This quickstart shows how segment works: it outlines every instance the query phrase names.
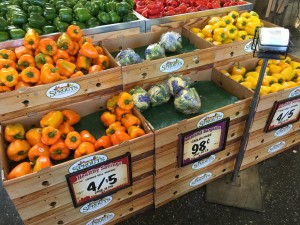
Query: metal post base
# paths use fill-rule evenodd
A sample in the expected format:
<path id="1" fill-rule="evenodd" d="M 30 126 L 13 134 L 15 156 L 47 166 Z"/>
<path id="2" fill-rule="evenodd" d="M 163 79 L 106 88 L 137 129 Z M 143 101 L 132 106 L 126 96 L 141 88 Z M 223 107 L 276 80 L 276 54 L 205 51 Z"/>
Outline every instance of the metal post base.
<path id="1" fill-rule="evenodd" d="M 230 174 L 219 179 L 206 185 L 206 201 L 208 202 L 231 206 L 251 210 L 255 211 L 264 212 L 264 208 L 263 204 L 261 187 L 258 169 L 257 165 L 249 168 L 245 170 L 239 172 L 238 179 L 236 179 L 235 183 L 232 183 Z"/>

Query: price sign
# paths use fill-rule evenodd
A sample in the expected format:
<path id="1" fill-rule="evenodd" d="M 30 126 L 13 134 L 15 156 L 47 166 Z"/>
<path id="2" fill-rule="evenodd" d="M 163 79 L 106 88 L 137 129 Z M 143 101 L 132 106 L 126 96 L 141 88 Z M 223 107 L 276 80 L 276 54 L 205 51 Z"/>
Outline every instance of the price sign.
<path id="1" fill-rule="evenodd" d="M 179 134 L 179 155 L 178 166 L 184 166 L 191 163 L 207 157 L 215 153 L 224 149 L 226 145 L 226 142 L 230 118 L 226 118 L 221 120 L 196 129 L 183 134 Z"/>
<path id="2" fill-rule="evenodd" d="M 131 160 L 130 153 L 121 156 L 101 163 L 73 173 L 66 175 L 66 177 L 71 195 L 74 207 L 77 207 L 92 201 L 99 199 L 123 189 L 132 185 L 132 179 Z"/>
<path id="3" fill-rule="evenodd" d="M 274 103 L 273 108 L 270 115 L 269 116 L 267 123 L 264 130 L 267 132 L 271 131 L 275 129 L 281 128 L 287 125 L 295 122 L 299 120 L 300 116 L 300 96 L 295 97 L 280 101 Z"/>

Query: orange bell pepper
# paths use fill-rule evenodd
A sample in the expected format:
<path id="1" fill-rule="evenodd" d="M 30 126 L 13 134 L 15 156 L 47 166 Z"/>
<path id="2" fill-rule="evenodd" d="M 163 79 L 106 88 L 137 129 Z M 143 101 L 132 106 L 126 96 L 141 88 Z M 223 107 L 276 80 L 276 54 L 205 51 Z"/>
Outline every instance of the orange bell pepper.
<path id="1" fill-rule="evenodd" d="M 116 145 L 126 141 L 130 140 L 130 137 L 126 132 L 122 131 L 118 130 L 120 131 L 117 131 L 113 134 L 110 136 L 110 138 L 112 145 Z"/>
<path id="2" fill-rule="evenodd" d="M 75 151 L 74 154 L 74 158 L 78 158 L 85 155 L 91 154 L 95 152 L 95 148 L 93 144 L 89 142 L 82 142 L 79 146 Z"/>
<path id="3" fill-rule="evenodd" d="M 88 131 L 86 130 L 82 130 L 80 133 L 82 143 L 83 142 L 89 142 L 93 144 L 97 141 L 96 140 L 94 136 Z"/>
<path id="4" fill-rule="evenodd" d="M 35 163 L 36 159 L 40 156 L 46 156 L 50 157 L 49 148 L 49 146 L 44 144 L 40 142 L 32 146 L 28 152 L 28 157 L 30 161 L 31 162 Z"/>
<path id="5" fill-rule="evenodd" d="M 96 49 L 93 45 L 92 43 L 86 42 L 81 46 L 81 47 L 79 51 L 80 54 L 89 58 L 92 58 L 93 59 L 98 57 L 99 55 Z"/>
<path id="6" fill-rule="evenodd" d="M 26 48 L 31 49 L 37 49 L 39 45 L 40 38 L 39 35 L 34 29 L 30 28 L 29 28 L 26 33 L 24 39 L 23 44 Z"/>
<path id="7" fill-rule="evenodd" d="M 81 28 L 75 25 L 70 25 L 67 29 L 67 31 L 66 31 L 69 37 L 74 41 L 79 41 L 81 39 L 82 35 L 82 30 L 80 29 Z"/>
<path id="8" fill-rule="evenodd" d="M 50 148 L 49 152 L 50 154 L 50 158 L 54 160 L 62 160 L 68 158 L 69 154 L 70 156 L 70 151 L 65 144 L 64 141 L 58 141 L 57 143 L 53 144 Z"/>
<path id="9" fill-rule="evenodd" d="M 69 133 L 68 133 L 65 140 L 65 145 L 66 143 L 67 148 L 74 150 L 77 149 L 82 141 L 81 135 L 76 131 L 74 131 Z"/>
<path id="10" fill-rule="evenodd" d="M 43 115 L 42 119 L 40 121 L 40 125 L 43 129 L 43 127 L 51 126 L 55 128 L 58 128 L 61 124 L 63 121 L 63 115 L 61 111 L 53 111 L 55 110 L 48 112 L 47 114 Z"/>
<path id="11" fill-rule="evenodd" d="M 73 47 L 74 49 L 74 44 L 69 35 L 65 32 L 63 33 L 59 36 L 59 37 L 57 41 L 57 46 L 58 48 L 66 51 L 67 52 L 72 51 Z"/>
<path id="12" fill-rule="evenodd" d="M 8 87 L 14 87 L 18 82 L 18 77 L 19 77 L 18 73 L 14 68 L 10 67 L 8 68 L 2 68 L 0 71 L 0 82 L 2 83 Z"/>
<path id="13" fill-rule="evenodd" d="M 95 142 L 94 146 L 96 151 L 99 150 L 101 150 L 112 146 L 110 139 L 111 138 L 107 136 L 103 136 L 101 137 Z"/>
<path id="14" fill-rule="evenodd" d="M 100 117 L 100 119 L 105 126 L 107 127 L 111 124 L 115 122 L 116 122 L 116 115 L 108 111 L 105 111 Z"/>
<path id="15" fill-rule="evenodd" d="M 111 136 L 113 134 L 117 131 L 119 130 L 124 131 L 126 131 L 125 127 L 121 125 L 121 122 L 119 121 L 117 121 L 111 124 L 110 125 L 108 128 L 107 130 L 106 128 L 106 134 L 107 136 Z"/>
<path id="16" fill-rule="evenodd" d="M 33 168 L 33 172 L 36 172 L 44 168 L 50 167 L 53 166 L 49 157 L 47 156 L 39 156 L 37 159 Z"/>
<path id="17" fill-rule="evenodd" d="M 84 76 L 84 73 L 81 71 L 76 71 L 75 73 L 70 76 L 70 78 L 79 77 Z"/>
<path id="18" fill-rule="evenodd" d="M 15 140 L 20 139 L 24 139 L 25 134 L 25 130 L 22 124 L 20 123 L 17 123 L 13 124 L 9 124 L 5 127 L 4 134 L 5 140 L 9 142 L 13 142 Z"/>
<path id="19" fill-rule="evenodd" d="M 73 44 L 74 46 L 72 50 L 68 52 L 70 54 L 68 55 L 75 56 L 79 51 L 79 44 L 77 42 L 73 41 Z"/>
<path id="20" fill-rule="evenodd" d="M 137 126 L 130 126 L 127 130 L 129 135 L 131 139 L 141 136 L 142 136 L 146 133 L 145 132 L 144 130 Z"/>
<path id="21" fill-rule="evenodd" d="M 126 92 L 122 92 L 118 95 L 118 98 L 117 103 L 119 108 L 120 106 L 120 108 L 125 110 L 129 110 L 133 109 L 134 105 L 134 102 L 132 98 L 131 94 L 130 94 Z"/>
<path id="22" fill-rule="evenodd" d="M 58 68 L 54 67 L 52 64 L 46 63 L 46 65 L 45 63 L 41 69 L 41 74 L 40 78 L 41 82 L 45 84 L 54 82 L 59 80 L 60 76 L 59 71 L 58 73 Z"/>
<path id="23" fill-rule="evenodd" d="M 30 66 L 33 67 L 35 67 L 35 60 L 33 56 L 26 54 L 27 55 L 23 55 L 18 59 L 17 66 L 20 71 L 21 71 Z"/>
<path id="24" fill-rule="evenodd" d="M 7 177 L 8 180 L 12 179 L 26 175 L 32 173 L 32 171 L 31 164 L 28 162 L 23 162 L 19 164 L 11 170 Z"/>
<path id="25" fill-rule="evenodd" d="M 72 110 L 68 109 L 62 111 L 61 112 L 63 116 L 63 120 L 64 122 L 68 122 L 70 125 L 74 125 L 79 122 L 81 118 L 79 114 L 76 112 Z"/>
<path id="26" fill-rule="evenodd" d="M 59 129 L 62 135 L 61 136 L 63 139 L 66 138 L 67 134 L 70 132 L 74 131 L 74 129 L 68 122 L 64 122 L 59 126 L 58 131 Z"/>
<path id="27" fill-rule="evenodd" d="M 58 69 L 59 73 L 63 76 L 70 77 L 74 72 L 76 68 L 76 65 L 66 60 L 62 59 L 58 59 L 56 62 L 56 66 Z"/>
<path id="28" fill-rule="evenodd" d="M 100 46 L 95 46 L 96 49 L 99 55 L 104 55 L 104 49 Z"/>
<path id="29" fill-rule="evenodd" d="M 75 56 L 71 55 L 69 57 L 69 62 L 75 64 L 76 64 L 76 60 Z"/>
<path id="30" fill-rule="evenodd" d="M 16 65 L 15 61 L 13 61 L 9 59 L 0 59 L 0 69 L 4 68 L 8 68 L 11 67 L 15 69 L 16 69 Z"/>
<path id="31" fill-rule="evenodd" d="M 141 123 L 138 117 L 135 116 L 131 114 L 126 114 L 121 120 L 122 125 L 127 129 L 131 126 L 139 126 Z"/>
<path id="32" fill-rule="evenodd" d="M 42 135 L 41 139 L 42 143 L 46 144 L 47 145 L 51 145 L 55 143 L 59 140 L 61 136 L 61 132 L 56 128 L 51 126 L 47 126 L 42 129 Z"/>
<path id="33" fill-rule="evenodd" d="M 84 43 L 88 42 L 92 44 L 93 42 L 91 38 L 89 37 L 81 37 L 78 42 L 79 46 L 80 49 Z"/>
<path id="34" fill-rule="evenodd" d="M 21 80 L 21 82 L 20 80 L 14 88 L 14 90 L 17 90 L 22 88 L 31 87 L 31 84 L 25 82 Z"/>
<path id="35" fill-rule="evenodd" d="M 87 57 L 81 55 L 77 57 L 76 64 L 76 69 L 81 71 L 85 74 L 89 73 L 88 72 L 88 70 L 91 66 L 91 59 Z"/>
<path id="36" fill-rule="evenodd" d="M 107 100 L 107 102 L 106 106 L 108 110 L 112 113 L 115 113 L 115 110 L 117 107 L 118 106 L 117 103 L 118 96 L 114 96 L 110 98 Z"/>
<path id="37" fill-rule="evenodd" d="M 31 146 L 35 146 L 34 145 L 41 142 L 42 130 L 42 128 L 31 128 L 31 129 L 27 131 L 25 135 L 26 139 Z"/>
<path id="38" fill-rule="evenodd" d="M 20 161 L 28 157 L 28 152 L 31 147 L 27 141 L 25 140 L 16 140 L 12 142 L 11 142 L 8 147 L 7 150 L 7 155 L 10 160 L 15 161 Z"/>
<path id="39" fill-rule="evenodd" d="M 98 55 L 98 57 L 94 58 L 92 62 L 94 65 L 98 65 L 102 66 L 103 70 L 107 69 L 108 67 L 109 69 L 110 62 L 108 57 L 104 55 Z"/>
<path id="40" fill-rule="evenodd" d="M 8 59 L 14 61 L 18 60 L 17 59 L 15 52 L 11 50 L 7 49 L 1 49 L 0 52 L 0 59 Z"/>
<path id="41" fill-rule="evenodd" d="M 43 65 L 47 63 L 52 64 L 53 64 L 53 60 L 51 56 L 41 53 L 39 53 L 35 56 L 35 60 L 36 66 L 38 69 L 41 69 Z"/>
<path id="42" fill-rule="evenodd" d="M 63 59 L 69 61 L 69 55 L 67 51 L 66 50 L 58 49 L 56 53 L 56 55 L 55 53 L 52 57 L 54 62 L 56 63 L 58 60 L 59 59 Z"/>
<path id="43" fill-rule="evenodd" d="M 0 93 L 3 93 L 12 91 L 12 89 L 11 88 L 4 85 L 0 82 Z"/>
<path id="44" fill-rule="evenodd" d="M 28 67 L 24 69 L 21 73 L 21 78 L 24 82 L 31 83 L 37 83 L 40 79 L 40 71 L 35 67 Z"/>
<path id="45" fill-rule="evenodd" d="M 50 38 L 44 38 L 40 40 L 39 45 L 39 50 L 40 52 L 45 54 L 47 55 L 54 56 L 52 55 L 56 54 L 58 47 L 57 49 L 57 45 L 55 41 Z"/>
<path id="46" fill-rule="evenodd" d="M 99 72 L 103 70 L 102 67 L 103 66 L 98 65 L 94 65 L 90 67 L 88 71 L 89 74 L 95 72 Z"/>
<path id="47" fill-rule="evenodd" d="M 33 56 L 33 52 L 29 49 L 23 46 L 18 46 L 20 47 L 16 47 L 14 50 L 15 54 L 18 60 L 22 55 L 28 54 L 32 56 Z"/>
<path id="48" fill-rule="evenodd" d="M 116 114 L 117 121 L 121 121 L 122 118 L 127 114 L 132 114 L 132 110 L 130 109 L 131 110 L 122 109 L 119 107 L 118 106 L 115 110 L 115 114 Z"/>

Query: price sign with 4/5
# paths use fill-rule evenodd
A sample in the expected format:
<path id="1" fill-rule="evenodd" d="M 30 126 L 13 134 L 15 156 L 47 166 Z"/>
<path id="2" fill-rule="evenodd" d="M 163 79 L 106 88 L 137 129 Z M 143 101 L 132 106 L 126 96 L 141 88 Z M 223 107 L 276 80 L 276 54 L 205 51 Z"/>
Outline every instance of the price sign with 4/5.
<path id="1" fill-rule="evenodd" d="M 130 154 L 128 153 L 118 157 L 101 163 L 79 171 L 66 175 L 66 177 L 74 206 L 77 207 L 92 201 L 99 199 L 116 192 L 129 186 L 131 186 L 132 182 L 131 159 Z"/>
<path id="2" fill-rule="evenodd" d="M 274 103 L 273 107 L 268 119 L 267 123 L 265 127 L 265 132 L 267 132 L 283 127 L 287 125 L 295 122 L 299 120 L 300 114 L 300 96 L 296 96 L 296 97 L 286 99 L 286 100 L 279 101 Z"/>
<path id="3" fill-rule="evenodd" d="M 229 118 L 225 118 L 225 119 L 215 122 L 180 135 L 179 138 L 180 143 L 179 148 L 179 158 L 178 165 L 183 166 L 199 160 L 208 157 L 208 156 L 224 149 L 226 145 L 227 134 L 228 132 Z"/>

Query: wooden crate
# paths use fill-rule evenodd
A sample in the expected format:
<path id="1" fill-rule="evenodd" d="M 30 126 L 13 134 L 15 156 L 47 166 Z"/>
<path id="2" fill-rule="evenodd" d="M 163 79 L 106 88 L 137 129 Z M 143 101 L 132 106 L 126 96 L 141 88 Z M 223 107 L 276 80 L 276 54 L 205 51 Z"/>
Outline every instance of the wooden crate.
<path id="1" fill-rule="evenodd" d="M 186 75 L 190 77 L 192 81 L 201 81 L 210 80 L 226 91 L 235 96 L 240 100 L 234 103 L 218 109 L 184 120 L 172 125 L 157 130 L 153 129 L 155 137 L 155 176 L 154 185 L 155 189 L 154 198 L 155 207 L 158 207 L 209 182 L 218 177 L 228 172 L 232 171 L 238 149 L 245 125 L 245 120 L 249 111 L 250 97 L 249 93 L 241 91 L 237 85 L 232 81 L 223 79 L 224 76 L 218 73 L 212 68 L 208 69 L 199 68 L 196 70 L 187 71 Z M 182 167 L 178 166 L 178 154 L 179 140 L 178 135 L 196 129 L 199 121 L 209 115 L 218 112 L 224 113 L 224 118 L 229 117 L 230 121 L 226 142 L 227 144 L 225 149 L 211 156 L 197 162 L 200 166 L 196 166 L 193 164 Z M 196 177 L 207 172 L 210 172 L 214 174 L 206 181 L 196 186 L 190 186 L 189 183 Z M 158 77 L 157 82 L 162 78 Z"/>
<path id="2" fill-rule="evenodd" d="M 122 89 L 122 80 L 121 69 L 114 60 L 107 50 L 105 48 L 105 54 L 109 57 L 111 64 L 111 68 L 109 69 L 79 77 L 72 78 L 47 84 L 40 85 L 27 88 L 23 88 L 9 92 L 3 93 L 0 94 L 0 100 L 4 107 L 0 107 L 0 121 L 4 121 L 8 119 L 19 117 L 25 113 L 30 113 L 39 110 L 43 110 L 48 108 L 49 104 L 54 107 L 62 103 L 72 102 L 80 100 L 80 101 L 90 95 L 101 95 L 102 92 L 109 88 L 113 91 L 120 90 Z"/>
<path id="3" fill-rule="evenodd" d="M 216 53 L 215 58 L 215 65 L 217 66 L 222 65 L 226 65 L 228 60 L 232 60 L 237 57 L 243 56 L 246 58 L 252 58 L 253 54 L 251 50 L 251 46 L 252 40 L 245 40 L 241 41 L 236 41 L 232 43 L 224 44 L 217 46 L 214 47 L 216 47 L 215 52 Z M 212 16 L 208 17 L 202 17 L 195 19 L 193 19 L 186 23 L 185 28 L 189 29 L 193 27 L 197 27 L 202 29 L 207 25 L 209 20 Z M 267 21 L 261 19 L 261 23 L 263 21 L 264 27 L 274 27 L 278 26 Z M 223 16 L 228 14 L 222 14 L 212 15 L 214 16 Z M 195 34 L 192 34 L 201 39 L 205 41 L 205 40 Z M 240 14 L 244 11 L 239 11 Z M 213 46 L 215 46 L 211 43 L 209 43 Z"/>
<path id="4" fill-rule="evenodd" d="M 119 191 L 111 195 L 109 203 L 91 213 L 80 213 L 82 207 L 74 208 L 65 175 L 69 173 L 69 168 L 75 163 L 81 161 L 84 157 L 78 159 L 74 159 L 21 177 L 10 180 L 6 180 L 7 175 L 10 171 L 9 164 L 6 154 L 6 144 L 2 138 L 0 140 L 0 148 L 2 164 L 2 169 L 4 177 L 3 185 L 25 224 L 77 224 L 89 221 L 102 214 L 111 213 L 115 214 L 113 221 L 119 221 L 143 209 L 153 206 L 153 182 L 154 160 L 154 135 L 145 121 L 139 113 L 135 111 L 135 114 L 141 119 L 143 127 L 147 134 L 143 136 L 97 152 L 91 155 L 104 155 L 109 159 L 122 155 L 129 152 L 131 154 L 132 168 L 132 186 Z M 71 109 L 76 110 L 82 117 L 103 108 L 108 98 L 116 94 L 116 92 L 88 99 L 79 103 L 65 104 L 55 108 L 56 110 Z M 5 121 L 1 125 L 1 136 L 3 138 L 4 126 L 11 123 L 21 122 L 28 129 L 33 125 L 37 125 L 41 117 L 50 110 L 46 110 L 37 112 L 28 116 L 24 116 Z"/>
<path id="5" fill-rule="evenodd" d="M 139 82 L 147 83 L 150 79 L 158 77 L 158 76 L 167 75 L 172 72 L 180 72 L 185 70 L 194 68 L 206 65 L 213 65 L 215 55 L 213 46 L 203 40 L 201 40 L 194 36 L 191 32 L 184 28 L 178 28 L 176 29 L 161 29 L 158 31 L 124 37 L 115 39 L 105 40 L 100 43 L 104 46 L 111 52 L 118 52 L 122 49 L 133 48 L 137 48 L 150 45 L 151 44 L 159 42 L 161 35 L 166 32 L 171 30 L 179 33 L 183 36 L 188 39 L 190 43 L 194 45 L 197 49 L 191 52 L 184 53 L 160 59 L 154 60 L 146 60 L 140 63 L 126 66 L 122 66 L 123 85 L 125 90 L 129 89 L 133 87 Z M 178 66 L 168 70 L 161 69 L 162 66 L 169 62 L 173 62 L 178 60 Z"/>

